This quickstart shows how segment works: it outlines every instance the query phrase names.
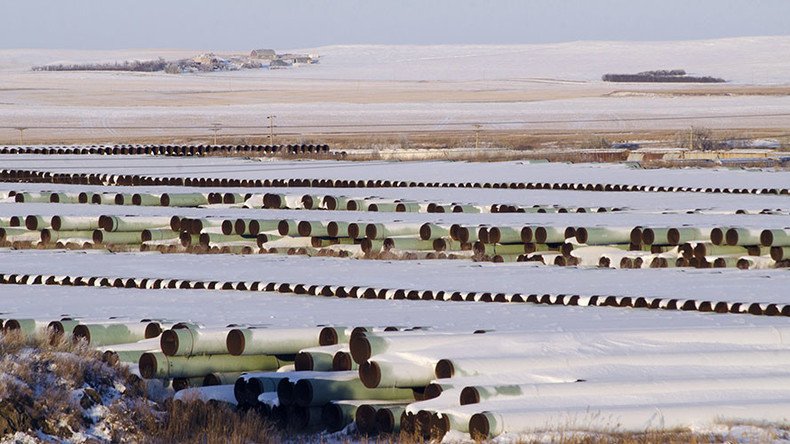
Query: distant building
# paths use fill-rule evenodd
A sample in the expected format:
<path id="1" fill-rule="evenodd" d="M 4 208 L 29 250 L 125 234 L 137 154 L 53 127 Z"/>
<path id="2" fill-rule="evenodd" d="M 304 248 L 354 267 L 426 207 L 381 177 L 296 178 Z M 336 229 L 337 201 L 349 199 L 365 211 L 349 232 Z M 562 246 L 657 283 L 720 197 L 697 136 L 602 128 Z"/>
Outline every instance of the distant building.
<path id="1" fill-rule="evenodd" d="M 275 59 L 277 60 L 272 60 L 269 65 L 270 70 L 271 69 L 283 69 L 291 67 L 293 63 L 287 60 L 279 59 Z"/>
<path id="2" fill-rule="evenodd" d="M 251 58 L 260 59 L 272 60 L 276 58 L 276 52 L 272 49 L 256 49 L 251 51 L 250 56 Z"/>

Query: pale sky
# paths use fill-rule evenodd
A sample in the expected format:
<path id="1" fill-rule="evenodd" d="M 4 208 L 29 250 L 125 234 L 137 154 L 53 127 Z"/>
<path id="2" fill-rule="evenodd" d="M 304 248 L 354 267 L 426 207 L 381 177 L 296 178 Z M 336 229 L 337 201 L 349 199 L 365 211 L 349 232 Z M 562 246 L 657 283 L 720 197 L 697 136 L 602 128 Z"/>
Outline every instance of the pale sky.
<path id="1" fill-rule="evenodd" d="M 237 50 L 265 47 L 280 49 L 314 47 L 339 44 L 520 44 L 586 40 L 678 40 L 790 34 L 790 0 L 388 0 L 12 0 L 0 0 L 0 48 L 107 49 L 145 48 L 167 48 Z"/>

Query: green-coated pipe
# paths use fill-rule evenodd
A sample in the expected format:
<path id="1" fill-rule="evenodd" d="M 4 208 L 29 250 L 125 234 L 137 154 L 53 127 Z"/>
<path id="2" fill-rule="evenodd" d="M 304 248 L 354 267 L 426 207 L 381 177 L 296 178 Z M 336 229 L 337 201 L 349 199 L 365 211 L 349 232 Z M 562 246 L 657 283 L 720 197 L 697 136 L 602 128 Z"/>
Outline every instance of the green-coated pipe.
<path id="1" fill-rule="evenodd" d="M 50 198 L 50 203 L 63 203 L 76 204 L 80 203 L 79 200 L 79 194 L 71 193 L 51 193 Z"/>
<path id="2" fill-rule="evenodd" d="M 229 329 L 223 328 L 216 328 L 206 329 L 193 326 L 175 326 L 177 327 L 163 331 L 160 340 L 160 346 L 163 353 L 168 356 L 184 356 L 210 354 L 226 354 L 228 353 L 225 343 Z"/>
<path id="3" fill-rule="evenodd" d="M 577 241 L 580 243 L 590 245 L 628 244 L 631 240 L 631 234 L 632 228 L 589 227 L 578 227 L 575 232 Z"/>
<path id="4" fill-rule="evenodd" d="M 29 339 L 45 334 L 48 328 L 49 322 L 32 319 L 7 319 L 3 325 L 3 334 L 18 333 L 22 338 Z"/>
<path id="5" fill-rule="evenodd" d="M 93 242 L 99 244 L 124 245 L 140 244 L 142 241 L 142 231 L 128 231 L 108 232 L 101 230 L 94 230 L 92 234 Z"/>
<path id="6" fill-rule="evenodd" d="M 423 251 L 429 251 L 434 250 L 434 242 L 430 240 L 423 240 L 418 237 L 408 236 L 401 237 L 389 237 L 384 240 L 382 245 L 384 250 L 389 250 L 393 249 L 400 250 Z"/>
<path id="7" fill-rule="evenodd" d="M 34 242 L 40 240 L 40 232 L 35 230 L 28 230 L 25 228 L 8 227 L 6 228 L 0 228 L 0 241 L 16 242 L 17 241 L 29 241 Z"/>
<path id="8" fill-rule="evenodd" d="M 21 193 L 17 193 L 15 197 L 15 201 L 19 203 L 50 203 L 50 193 L 38 193 L 25 192 Z"/>
<path id="9" fill-rule="evenodd" d="M 141 242 L 159 241 L 178 239 L 179 237 L 179 233 L 167 228 L 163 228 L 159 229 L 146 229 L 141 232 Z"/>
<path id="10" fill-rule="evenodd" d="M 209 204 L 207 194 L 199 193 L 163 193 L 160 197 L 160 206 L 185 207 L 195 207 Z"/>
<path id="11" fill-rule="evenodd" d="M 92 242 L 93 236 L 93 231 L 58 231 L 47 229 L 41 230 L 40 237 L 41 243 L 45 244 L 57 242 L 58 240 L 73 239 L 86 240 Z"/>
<path id="12" fill-rule="evenodd" d="M 93 230 L 99 228 L 99 217 L 61 216 L 56 215 L 51 218 L 50 223 L 53 230 L 62 231 L 76 231 Z"/>
<path id="13" fill-rule="evenodd" d="M 213 372 L 206 375 L 203 379 L 202 386 L 233 385 L 238 379 L 242 373 L 240 372 Z"/>
<path id="14" fill-rule="evenodd" d="M 296 404 L 303 407 L 323 405 L 333 400 L 409 400 L 415 398 L 411 389 L 391 388 L 366 388 L 358 377 L 357 372 L 351 371 L 345 372 L 332 372 L 324 376 L 301 379 L 294 384 L 294 398 Z"/>
<path id="15" fill-rule="evenodd" d="M 171 217 L 148 217 L 126 216 L 116 216 L 106 215 L 99 218 L 99 227 L 108 232 L 140 232 L 145 229 L 170 227 Z"/>
<path id="16" fill-rule="evenodd" d="M 394 434 L 400 432 L 400 420 L 401 416 L 405 411 L 405 406 L 401 405 L 395 405 L 393 406 L 383 406 L 377 409 L 375 415 L 376 428 L 379 434 Z"/>
<path id="17" fill-rule="evenodd" d="M 489 243 L 498 243 L 502 244 L 515 243 L 523 243 L 522 236 L 522 231 L 523 227 L 513 227 L 500 226 L 489 228 L 488 232 L 489 238 Z"/>
<path id="18" fill-rule="evenodd" d="M 761 235 L 763 230 L 757 229 L 735 228 L 731 228 L 725 232 L 725 241 L 727 245 L 734 246 L 738 245 L 741 246 L 746 246 L 761 245 Z"/>
<path id="19" fill-rule="evenodd" d="M 119 362 L 136 364 L 144 353 L 149 352 L 155 352 L 159 351 L 159 338 L 155 337 L 131 343 L 127 343 L 98 347 L 98 351 L 103 352 L 103 360 L 110 363 L 119 363 Z"/>
<path id="20" fill-rule="evenodd" d="M 124 205 L 129 206 L 133 205 L 133 194 L 129 193 L 117 193 L 114 199 L 114 203 L 117 205 Z"/>
<path id="21" fill-rule="evenodd" d="M 299 236 L 307 237 L 311 236 L 318 237 L 325 237 L 329 236 L 328 229 L 329 221 L 300 221 L 297 225 L 297 231 Z"/>
<path id="22" fill-rule="evenodd" d="M 419 230 L 420 238 L 424 240 L 431 240 L 450 236 L 450 227 L 436 224 L 432 223 L 426 223 L 421 226 Z"/>
<path id="23" fill-rule="evenodd" d="M 393 201 L 375 201 L 373 202 L 369 202 L 367 206 L 367 211 L 376 212 L 397 212 L 398 203 Z"/>
<path id="24" fill-rule="evenodd" d="M 29 215 L 25 217 L 25 227 L 29 230 L 41 230 L 45 228 L 51 228 L 49 225 L 50 219 L 43 216 L 37 215 Z"/>
<path id="25" fill-rule="evenodd" d="M 790 246 L 785 246 L 783 247 L 779 246 L 771 247 L 770 252 L 771 258 L 778 262 L 779 261 L 787 259 L 790 259 Z"/>
<path id="26" fill-rule="evenodd" d="M 381 355 L 359 365 L 359 377 L 364 386 L 370 388 L 385 388 L 389 387 L 410 388 L 423 388 L 435 378 L 435 367 L 437 360 L 426 359 L 420 360 L 411 360 L 401 359 L 395 356 Z"/>
<path id="27" fill-rule="evenodd" d="M 72 337 L 75 342 L 82 340 L 86 341 L 90 345 L 95 347 L 120 344 L 131 343 L 146 339 L 146 332 L 149 331 L 149 323 L 145 322 L 131 322 L 128 323 L 79 324 L 72 329 Z"/>
<path id="28" fill-rule="evenodd" d="M 225 354 L 219 355 L 175 356 L 167 356 L 161 352 L 149 352 L 142 355 L 138 363 L 141 375 L 146 379 L 160 378 L 193 377 L 202 377 L 213 372 L 241 372 L 274 370 L 280 367 L 280 362 L 275 356 L 265 355 L 233 356 Z"/>
<path id="29" fill-rule="evenodd" d="M 132 204 L 139 206 L 161 206 L 161 194 L 140 193 L 132 194 Z"/>
<path id="30" fill-rule="evenodd" d="M 284 219 L 280 220 L 277 226 L 277 229 L 280 235 L 285 236 L 298 236 L 298 224 L 296 220 L 290 219 Z"/>
<path id="31" fill-rule="evenodd" d="M 786 228 L 787 229 L 778 229 L 762 230 L 760 237 L 761 245 L 768 247 L 768 246 L 777 247 L 790 247 L 790 229 Z"/>
<path id="32" fill-rule="evenodd" d="M 265 329 L 247 328 L 230 330 L 227 335 L 226 342 L 227 349 L 230 354 L 236 356 L 242 355 L 271 354 L 295 354 L 304 348 L 316 347 L 320 345 L 319 338 L 322 327 L 310 327 L 308 328 Z"/>
<path id="33" fill-rule="evenodd" d="M 237 235 L 226 235 L 218 233 L 204 233 L 199 234 L 199 244 L 205 246 L 214 246 L 237 245 L 246 245 L 254 247 L 257 246 L 255 238 L 248 238 Z"/>
<path id="34" fill-rule="evenodd" d="M 416 202 L 407 202 L 401 201 L 396 204 L 395 212 L 403 212 L 416 213 L 423 212 L 423 204 Z"/>
<path id="35" fill-rule="evenodd" d="M 278 230 L 279 220 L 258 219 L 254 219 L 249 221 L 249 231 L 251 235 L 256 235 L 263 232 L 274 232 Z"/>
<path id="36" fill-rule="evenodd" d="M 294 362 L 296 371 L 332 371 L 334 355 L 339 351 L 343 350 L 348 351 L 348 344 L 337 344 L 333 345 L 305 348 L 300 351 L 296 354 Z"/>
<path id="37" fill-rule="evenodd" d="M 561 243 L 565 241 L 566 237 L 567 228 L 563 227 L 547 226 L 539 226 L 534 231 L 535 243 L 540 243 L 544 244 L 549 243 Z"/>
<path id="38" fill-rule="evenodd" d="M 421 226 L 417 224 L 397 223 L 370 223 L 365 228 L 365 236 L 370 239 L 382 240 L 391 237 L 398 237 L 403 236 L 414 237 L 419 236 L 420 232 Z"/>

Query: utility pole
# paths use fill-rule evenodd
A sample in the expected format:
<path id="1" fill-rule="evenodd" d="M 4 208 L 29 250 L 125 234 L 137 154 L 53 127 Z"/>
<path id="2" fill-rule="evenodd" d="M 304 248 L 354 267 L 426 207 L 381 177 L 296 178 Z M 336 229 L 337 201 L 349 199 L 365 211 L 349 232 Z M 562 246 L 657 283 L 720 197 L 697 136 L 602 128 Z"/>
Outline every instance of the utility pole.
<path id="1" fill-rule="evenodd" d="M 272 147 L 274 144 L 274 120 L 276 117 L 276 115 L 268 115 L 267 118 L 269 122 L 269 127 L 270 131 L 269 136 L 269 143 Z"/>
<path id="2" fill-rule="evenodd" d="M 689 149 L 693 151 L 694 150 L 693 131 L 693 126 L 690 127 L 689 140 Z"/>
<path id="3" fill-rule="evenodd" d="M 479 145 L 479 140 L 480 130 L 482 126 L 483 125 L 477 124 L 474 125 L 475 129 L 475 148 L 478 149 Z"/>
<path id="4" fill-rule="evenodd" d="M 210 129 L 214 134 L 214 146 L 218 145 L 218 133 L 222 128 L 221 129 L 222 125 L 221 123 L 212 123 L 212 128 Z"/>

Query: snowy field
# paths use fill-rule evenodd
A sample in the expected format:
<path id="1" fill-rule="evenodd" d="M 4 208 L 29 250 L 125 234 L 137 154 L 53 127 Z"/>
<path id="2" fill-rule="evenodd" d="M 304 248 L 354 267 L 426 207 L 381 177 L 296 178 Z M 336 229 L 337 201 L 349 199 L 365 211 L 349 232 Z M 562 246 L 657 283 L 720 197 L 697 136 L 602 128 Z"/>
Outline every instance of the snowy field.
<path id="1" fill-rule="evenodd" d="M 321 63 L 287 70 L 249 70 L 233 72 L 174 75 L 159 73 L 31 72 L 30 66 L 49 63 L 190 57 L 202 51 L 143 50 L 110 52 L 104 51 L 0 50 L 0 117 L 8 128 L 0 130 L 0 139 L 14 144 L 19 138 L 15 126 L 91 127 L 78 132 L 67 130 L 28 130 L 28 140 L 49 139 L 119 140 L 132 136 L 171 137 L 174 131 L 110 128 L 120 126 L 203 126 L 207 129 L 180 130 L 183 136 L 208 139 L 211 124 L 261 126 L 240 130 L 222 130 L 220 136 L 236 133 L 267 134 L 265 115 L 277 115 L 278 134 L 308 134 L 367 130 L 353 125 L 403 125 L 386 131 L 425 130 L 436 131 L 471 130 L 475 123 L 483 123 L 486 130 L 600 130 L 631 131 L 663 129 L 686 129 L 691 125 L 722 129 L 787 127 L 790 104 L 787 97 L 790 45 L 788 37 L 755 37 L 685 42 L 587 42 L 510 46 L 336 46 L 297 50 L 321 55 Z M 691 74 L 726 78 L 727 84 L 706 85 L 605 83 L 600 80 L 602 74 L 682 68 Z"/>
<path id="2" fill-rule="evenodd" d="M 781 437 L 787 420 L 787 313 L 780 309 L 790 303 L 788 268 L 612 268 L 590 265 L 562 266 L 525 262 L 497 263 L 459 259 L 318 257 L 314 254 L 210 254 L 139 252 L 139 244 L 112 253 L 99 244 L 93 248 L 61 249 L 37 244 L 0 247 L 0 272 L 7 283 L 10 275 L 46 275 L 39 283 L 0 285 L 0 318 L 51 321 L 68 315 L 86 323 L 112 319 L 132 322 L 145 318 L 196 323 L 207 331 L 225 331 L 229 323 L 277 329 L 323 325 L 429 327 L 429 332 L 401 333 L 364 340 L 392 341 L 388 352 L 375 353 L 358 368 L 364 383 L 374 362 L 381 378 L 394 377 L 393 387 L 441 386 L 441 396 L 407 405 L 402 427 L 411 427 L 423 414 L 450 425 L 434 438 L 447 441 L 470 440 L 470 431 L 506 441 L 543 435 L 537 419 L 550 430 L 606 432 L 674 428 L 731 435 L 745 431 L 754 439 Z M 177 216 L 208 220 L 234 219 L 371 222 L 393 226 L 431 222 L 441 226 L 556 227 L 621 228 L 678 226 L 771 229 L 780 237 L 790 225 L 790 195 L 434 188 L 321 189 L 309 188 L 208 188 L 136 186 L 119 187 L 0 182 L 0 223 L 13 233 L 9 217 L 36 215 L 46 222 L 52 216 L 141 216 Z M 546 181 L 747 188 L 786 188 L 790 182 L 789 172 L 717 169 L 639 170 L 620 165 L 527 163 L 260 161 L 250 159 L 8 155 L 0 157 L 2 168 L 75 173 L 139 174 L 183 177 L 377 179 L 428 181 Z M 209 193 L 246 193 L 324 194 L 399 199 L 411 202 L 460 202 L 486 208 L 496 203 L 574 207 L 617 207 L 621 211 L 601 213 L 473 213 L 379 212 L 246 208 L 239 204 L 215 204 L 181 207 L 45 203 L 16 203 L 13 193 Z M 275 283 L 430 291 L 581 296 L 579 305 L 522 302 L 492 303 L 470 301 L 342 298 L 274 291 L 130 288 L 45 284 L 49 276 L 93 277 Z M 584 305 L 594 296 L 741 303 L 743 307 L 726 313 L 640 307 Z M 491 399 L 467 407 L 457 404 L 463 386 L 497 387 L 517 384 L 520 390 L 537 390 L 534 395 Z M 438 380 L 441 359 L 451 360 L 456 376 Z M 740 422 L 769 421 L 767 427 L 739 428 Z M 452 346 L 444 346 L 448 331 L 462 336 Z M 424 344 L 407 346 L 410 337 L 425 334 Z M 660 254 L 677 256 L 677 247 L 663 246 Z M 766 248 L 748 244 L 767 262 Z M 533 359 L 535 368 L 524 370 L 520 359 Z M 491 371 L 491 360 L 502 359 L 502 369 Z M 753 305 L 761 307 L 755 315 L 744 312 Z M 483 335 L 466 335 L 476 330 L 489 330 Z M 590 410 L 605 416 L 589 418 Z"/>

